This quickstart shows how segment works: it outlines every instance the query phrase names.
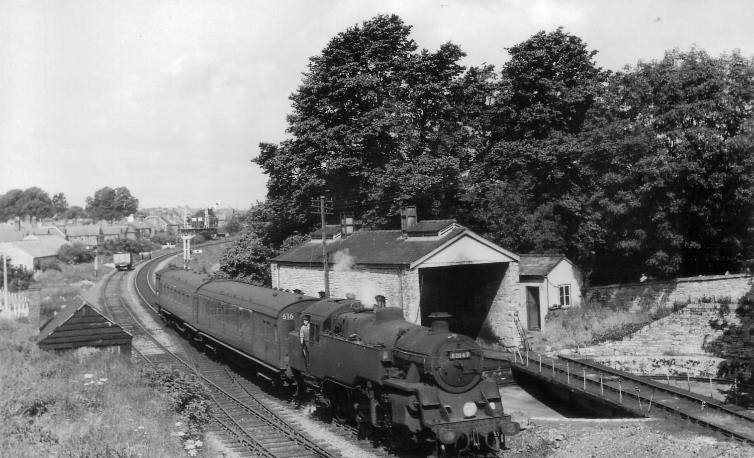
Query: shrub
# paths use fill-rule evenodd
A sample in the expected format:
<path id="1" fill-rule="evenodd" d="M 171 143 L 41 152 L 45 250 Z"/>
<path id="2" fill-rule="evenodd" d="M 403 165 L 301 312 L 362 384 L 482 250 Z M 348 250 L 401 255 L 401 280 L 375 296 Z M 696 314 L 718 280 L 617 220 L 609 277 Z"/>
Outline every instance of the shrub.
<path id="1" fill-rule="evenodd" d="M 76 243 L 78 244 L 66 245 L 62 246 L 58 252 L 58 258 L 63 262 L 69 264 L 79 264 L 94 261 L 95 253 L 84 245 Z"/>
<path id="2" fill-rule="evenodd" d="M 143 252 L 152 251 L 159 248 L 149 240 L 116 239 L 118 240 L 109 240 L 104 243 L 100 250 L 101 253 L 108 255 L 121 252 L 126 252 L 136 254 Z"/>
<path id="3" fill-rule="evenodd" d="M 178 235 L 166 233 L 158 233 L 150 239 L 152 243 L 159 245 L 173 244 L 178 245 L 182 242 Z"/>
<path id="4" fill-rule="evenodd" d="M 11 292 L 27 290 L 33 281 L 34 273 L 23 266 L 17 266 L 11 265 L 11 258 L 8 256 L 7 261 L 8 273 L 7 271 L 8 289 Z M 3 277 L 3 263 L 0 261 L 0 282 Z"/>

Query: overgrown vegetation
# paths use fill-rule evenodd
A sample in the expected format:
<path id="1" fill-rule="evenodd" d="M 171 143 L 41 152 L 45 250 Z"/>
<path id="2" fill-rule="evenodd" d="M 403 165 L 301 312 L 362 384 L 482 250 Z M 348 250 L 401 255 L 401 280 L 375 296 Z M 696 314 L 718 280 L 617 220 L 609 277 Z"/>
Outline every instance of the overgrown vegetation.
<path id="1" fill-rule="evenodd" d="M 58 269 L 49 269 L 37 274 L 36 283 L 40 290 L 41 299 L 40 324 L 44 323 L 53 316 L 54 312 L 65 306 L 80 305 L 79 295 L 93 286 L 97 279 L 95 275 L 93 263 L 86 263 L 73 265 L 60 265 Z M 113 269 L 100 264 L 98 274 L 100 278 Z"/>
<path id="2" fill-rule="evenodd" d="M 555 310 L 549 312 L 546 317 L 545 330 L 533 336 L 534 340 L 533 344 L 536 351 L 555 350 L 588 346 L 608 341 L 619 340 L 637 331 L 651 322 L 658 320 L 678 310 L 678 307 L 652 307 L 644 304 L 639 311 L 632 311 L 602 306 L 598 304 Z"/>
<path id="3" fill-rule="evenodd" d="M 92 350 L 81 350 L 74 353 L 56 354 L 39 350 L 35 342 L 35 330 L 27 324 L 0 320 L 0 430 L 0 450 L 14 457 L 60 456 L 65 457 L 131 457 L 144 456 L 185 457 L 186 437 L 197 434 L 207 412 L 201 397 L 202 391 L 190 380 L 163 370 L 146 373 L 138 370 L 127 360 L 113 354 Z"/>
<path id="4" fill-rule="evenodd" d="M 8 290 L 11 292 L 22 291 L 28 289 L 33 280 L 33 272 L 21 266 L 12 265 L 12 259 L 9 255 L 6 259 L 7 271 Z M 4 273 L 5 266 L 0 260 L 0 281 L 2 281 Z M 2 287 L 0 284 L 0 290 Z"/>

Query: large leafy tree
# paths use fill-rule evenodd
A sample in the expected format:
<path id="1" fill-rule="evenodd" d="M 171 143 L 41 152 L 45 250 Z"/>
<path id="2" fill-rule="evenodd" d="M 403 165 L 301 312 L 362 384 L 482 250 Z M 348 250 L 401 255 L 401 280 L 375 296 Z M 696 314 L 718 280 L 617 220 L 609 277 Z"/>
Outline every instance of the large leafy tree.
<path id="1" fill-rule="evenodd" d="M 282 238 L 296 230 L 306 231 L 317 219 L 308 215 L 311 199 L 323 194 L 335 198 L 337 209 L 347 209 L 362 217 L 366 224 L 379 227 L 387 224 L 400 205 L 410 201 L 417 204 L 425 215 L 452 215 L 458 191 L 458 178 L 464 161 L 462 143 L 467 136 L 462 126 L 465 115 L 455 101 L 463 92 L 459 61 L 464 55 L 458 46 L 448 43 L 435 52 L 418 51 L 416 43 L 410 38 L 410 28 L 396 16 L 378 16 L 335 36 L 318 56 L 312 57 L 300 87 L 292 96 L 293 112 L 288 118 L 291 139 L 278 144 L 260 144 L 260 156 L 255 160 L 269 176 L 267 205 L 272 209 L 272 225 Z"/>
<path id="2" fill-rule="evenodd" d="M 754 191 L 754 88 L 751 83 L 754 78 L 754 64 L 736 53 L 714 58 L 702 51 L 692 50 L 688 52 L 670 51 L 662 60 L 639 64 L 636 68 L 612 78 L 608 93 L 610 118 L 591 145 L 590 161 L 592 169 L 607 171 L 598 179 L 601 211 L 610 230 L 604 244 L 598 247 L 598 259 L 601 272 L 610 272 L 618 259 L 627 260 L 625 272 L 636 278 L 641 271 L 660 276 L 688 275 L 739 270 L 751 253 L 751 233 Z"/>
<path id="3" fill-rule="evenodd" d="M 86 197 L 86 210 L 90 216 L 96 219 L 113 220 L 119 219 L 136 212 L 138 208 L 138 199 L 134 198 L 126 187 L 120 187 L 113 189 L 109 187 L 103 187 L 95 192 L 94 197 Z"/>
<path id="4" fill-rule="evenodd" d="M 500 80 L 488 101 L 485 114 L 489 141 L 487 147 L 480 149 L 468 176 L 464 200 L 467 204 L 465 215 L 466 222 L 495 241 L 517 251 L 566 252 L 573 257 L 578 257 L 583 229 L 587 183 L 578 159 L 582 153 L 581 134 L 593 106 L 608 75 L 596 66 L 593 59 L 596 51 L 590 50 L 581 39 L 559 29 L 552 33 L 539 32 L 524 42 L 508 49 L 511 59 L 503 68 Z"/>
<path id="5" fill-rule="evenodd" d="M 56 215 L 62 215 L 68 210 L 69 206 L 65 194 L 61 192 L 53 195 L 52 199 L 52 203 L 54 211 Z"/>
<path id="6" fill-rule="evenodd" d="M 39 218 L 45 218 L 53 215 L 53 204 L 48 194 L 43 190 L 37 187 L 30 187 L 25 190 L 13 189 L 0 197 L 0 220 L 8 220 L 15 217 L 20 217 L 31 216 Z"/>
<path id="7" fill-rule="evenodd" d="M 274 254 L 273 250 L 264 244 L 254 232 L 247 232 L 230 248 L 224 253 L 220 260 L 220 267 L 217 275 L 222 277 L 238 279 L 253 284 L 261 286 L 271 286 L 271 281 L 270 260 Z"/>

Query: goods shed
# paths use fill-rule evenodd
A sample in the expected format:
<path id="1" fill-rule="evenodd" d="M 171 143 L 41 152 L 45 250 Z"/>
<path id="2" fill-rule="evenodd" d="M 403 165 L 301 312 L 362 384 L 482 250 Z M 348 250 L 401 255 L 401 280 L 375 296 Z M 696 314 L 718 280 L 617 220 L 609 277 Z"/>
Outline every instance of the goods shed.
<path id="1" fill-rule="evenodd" d="M 106 317 L 86 302 L 82 302 L 78 307 L 74 306 L 65 307 L 41 327 L 37 342 L 40 349 L 59 351 L 72 350 L 83 347 L 92 347 L 128 356 L 131 354 L 132 335 Z"/>
<path id="2" fill-rule="evenodd" d="M 62 246 L 71 244 L 65 240 L 57 236 L 49 235 L 51 236 L 31 236 L 19 241 L 0 243 L 0 253 L 10 257 L 12 264 L 26 268 L 28 270 L 32 271 L 44 268 L 45 264 L 56 261 L 58 252 Z"/>
<path id="3" fill-rule="evenodd" d="M 345 231 L 338 237 L 326 237 L 331 297 L 354 295 L 368 307 L 384 299 L 387 306 L 400 307 L 406 319 L 413 323 L 429 325 L 429 315 L 435 312 L 446 312 L 453 315 L 448 327 L 453 331 L 484 339 L 500 340 L 507 345 L 515 345 L 518 341 L 513 315 L 523 313 L 519 290 L 519 257 L 451 220 L 428 220 L 417 222 L 409 221 L 402 230 L 359 231 L 349 234 Z M 324 289 L 323 272 L 322 231 L 311 235 L 314 240 L 278 256 L 271 261 L 272 286 L 313 295 Z"/>

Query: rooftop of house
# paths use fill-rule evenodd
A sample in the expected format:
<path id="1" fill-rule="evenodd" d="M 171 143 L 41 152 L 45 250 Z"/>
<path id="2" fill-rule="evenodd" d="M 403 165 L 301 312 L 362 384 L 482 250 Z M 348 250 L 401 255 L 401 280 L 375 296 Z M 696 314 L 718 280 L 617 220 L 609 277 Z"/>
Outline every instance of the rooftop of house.
<path id="1" fill-rule="evenodd" d="M 7 244 L 12 246 L 35 258 L 55 256 L 63 245 L 67 245 L 71 244 L 64 239 L 57 236 L 49 235 L 51 236 L 31 236 L 19 241 L 6 242 Z"/>
<path id="2" fill-rule="evenodd" d="M 566 258 L 564 255 L 558 254 L 520 254 L 519 276 L 545 276 L 549 274 L 556 265 Z"/>

